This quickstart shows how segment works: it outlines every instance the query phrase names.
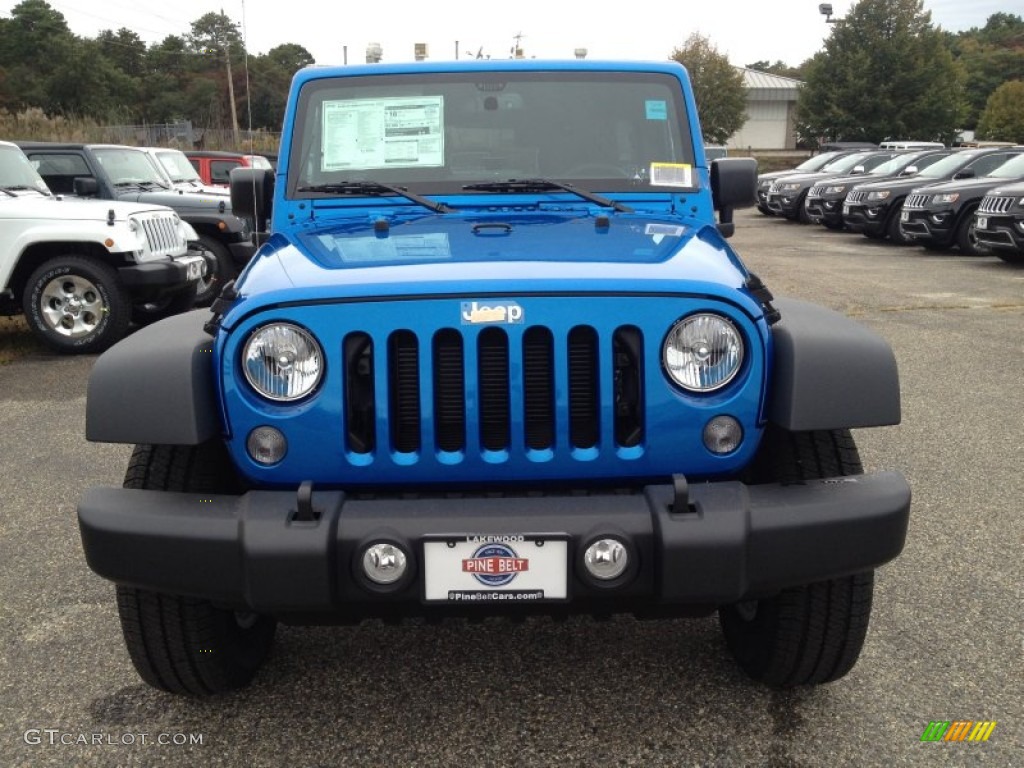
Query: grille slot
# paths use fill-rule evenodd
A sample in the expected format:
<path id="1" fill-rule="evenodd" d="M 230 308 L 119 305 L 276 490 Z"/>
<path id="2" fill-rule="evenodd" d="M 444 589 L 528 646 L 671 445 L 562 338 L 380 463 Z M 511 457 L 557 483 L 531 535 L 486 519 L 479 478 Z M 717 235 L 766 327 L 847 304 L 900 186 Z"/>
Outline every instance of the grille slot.
<path id="1" fill-rule="evenodd" d="M 905 201 L 904 208 L 923 208 L 927 202 L 928 198 L 928 195 L 922 194 L 914 194 L 907 197 Z"/>
<path id="2" fill-rule="evenodd" d="M 441 450 L 454 452 L 465 448 L 465 429 L 466 425 L 463 340 L 461 334 L 452 329 L 444 329 L 435 334 L 433 342 L 435 439 L 437 445 Z"/>
<path id="3" fill-rule="evenodd" d="M 401 452 L 413 452 L 419 450 L 421 442 L 420 431 L 421 422 L 419 368 L 418 358 L 419 346 L 416 336 L 410 331 L 403 330 L 391 333 L 388 344 L 390 387 L 389 388 L 389 420 L 392 444 L 395 450 Z"/>
<path id="4" fill-rule="evenodd" d="M 642 443 L 645 429 L 644 412 L 643 349 L 643 338 L 639 329 L 631 325 L 617 329 L 613 336 L 614 429 L 616 443 L 624 447 L 633 447 Z"/>
<path id="5" fill-rule="evenodd" d="M 982 200 L 978 210 L 982 213 L 1004 214 L 1008 212 L 1017 198 L 1009 197 L 985 196 Z"/>
<path id="6" fill-rule="evenodd" d="M 865 193 L 861 191 L 854 190 L 849 193 L 846 198 L 846 203 L 857 203 L 862 201 L 865 197 Z"/>
<path id="7" fill-rule="evenodd" d="M 509 347 L 508 338 L 503 330 L 496 328 L 487 328 L 478 336 L 478 384 L 480 408 L 479 420 L 481 444 L 485 449 L 495 451 L 507 449 L 510 445 L 510 412 Z"/>
<path id="8" fill-rule="evenodd" d="M 593 328 L 582 326 L 571 329 L 568 338 L 569 410 L 570 440 L 572 445 L 578 448 L 590 448 L 597 444 L 599 437 L 599 404 L 598 336 Z"/>
<path id="9" fill-rule="evenodd" d="M 540 450 L 552 447 L 554 443 L 555 427 L 554 376 L 554 347 L 552 333 L 545 327 L 532 327 L 525 332 L 523 340 L 523 380 L 525 442 L 528 448 Z"/>
<path id="10" fill-rule="evenodd" d="M 348 449 L 355 453 L 371 453 L 375 448 L 375 396 L 373 346 L 372 340 L 368 334 L 359 332 L 350 334 L 343 340 L 346 440 Z"/>

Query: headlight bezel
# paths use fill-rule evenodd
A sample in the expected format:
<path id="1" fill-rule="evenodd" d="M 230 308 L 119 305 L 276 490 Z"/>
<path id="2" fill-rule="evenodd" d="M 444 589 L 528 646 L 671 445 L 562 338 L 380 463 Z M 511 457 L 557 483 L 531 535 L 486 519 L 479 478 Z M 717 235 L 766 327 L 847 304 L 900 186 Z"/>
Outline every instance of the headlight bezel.
<path id="1" fill-rule="evenodd" d="M 891 190 L 869 191 L 865 198 L 866 201 L 877 202 L 881 202 L 887 200 L 891 195 Z"/>
<path id="2" fill-rule="evenodd" d="M 825 195 L 835 195 L 842 194 L 846 191 L 847 185 L 832 185 L 824 188 L 823 193 Z"/>
<path id="3" fill-rule="evenodd" d="M 663 373 L 671 384 L 685 393 L 698 396 L 718 393 L 736 381 L 745 366 L 748 354 L 747 349 L 748 343 L 739 325 L 726 315 L 716 312 L 703 310 L 694 312 L 680 318 L 671 325 L 663 339 L 661 347 L 661 362 Z M 711 384 L 702 384 L 706 377 L 701 371 L 701 361 L 687 360 L 677 364 L 670 360 L 670 352 L 679 355 L 695 354 L 694 343 L 673 345 L 674 340 L 679 341 L 687 329 L 707 322 L 720 323 L 719 327 L 726 338 L 726 346 L 730 336 L 734 340 L 735 353 L 727 348 L 724 352 L 711 350 L 707 352 L 709 360 L 718 357 L 727 362 L 731 355 L 733 359 L 726 367 L 727 374 L 717 376 Z M 696 375 L 677 375 L 677 369 L 697 365 Z M 718 367 L 720 362 L 713 362 L 703 369 Z M 698 335 L 705 335 L 707 331 L 702 334 L 698 327 Z"/>
<path id="4" fill-rule="evenodd" d="M 932 196 L 931 203 L 937 205 L 948 205 L 956 203 L 959 199 L 961 193 L 955 192 L 947 193 L 937 194 Z"/>
<path id="5" fill-rule="evenodd" d="M 262 399 L 277 405 L 293 405 L 308 400 L 317 393 L 325 377 L 326 361 L 323 346 L 311 331 L 295 322 L 284 320 L 271 320 L 251 330 L 239 350 L 239 364 L 243 378 L 252 392 Z M 250 352 L 257 342 L 285 344 L 285 339 L 269 340 L 261 338 L 276 331 L 295 334 L 295 339 L 308 345 L 313 354 L 303 359 L 316 361 L 316 371 L 311 374 L 299 374 L 310 377 L 308 381 L 299 385 L 300 392 L 291 392 L 291 385 L 285 382 L 283 387 L 265 387 L 260 384 L 269 380 L 281 381 L 288 378 L 291 374 L 269 371 L 265 371 L 261 379 L 256 367 L 262 363 L 265 369 L 280 365 L 280 354 L 274 355 L 261 354 L 258 359 L 250 357 Z M 289 366 L 297 367 L 299 358 L 288 361 Z"/>

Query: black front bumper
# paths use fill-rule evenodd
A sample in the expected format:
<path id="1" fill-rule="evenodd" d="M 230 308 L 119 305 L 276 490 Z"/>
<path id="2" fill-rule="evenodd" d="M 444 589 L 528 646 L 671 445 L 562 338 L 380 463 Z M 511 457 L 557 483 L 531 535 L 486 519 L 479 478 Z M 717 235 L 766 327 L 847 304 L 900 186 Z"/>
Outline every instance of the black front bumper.
<path id="1" fill-rule="evenodd" d="M 953 212 L 948 210 L 936 211 L 917 209 L 909 210 L 904 207 L 901 217 L 901 229 L 905 235 L 913 240 L 931 242 L 942 246 L 951 245 L 954 239 L 955 231 L 955 216 Z M 945 215 L 943 224 L 936 223 L 933 219 L 932 215 Z"/>
<path id="2" fill-rule="evenodd" d="M 313 493 L 316 520 L 299 520 L 297 494 L 285 491 L 252 491 L 238 497 L 110 488 L 90 488 L 78 507 L 79 522 L 87 562 L 96 573 L 117 583 L 200 598 L 268 614 L 368 614 L 385 602 L 414 611 L 421 602 L 423 537 L 441 534 L 559 534 L 569 537 L 569 603 L 713 605 L 769 594 L 781 589 L 874 568 L 896 557 L 903 548 L 909 517 L 910 488 L 897 472 L 811 481 L 805 485 L 745 485 L 735 481 L 692 486 L 684 504 L 679 504 L 672 485 L 652 485 L 635 494 L 471 498 L 355 499 L 338 490 Z M 410 554 L 412 578 L 390 594 L 368 584 L 359 567 L 365 547 L 379 540 L 397 543 Z M 585 546 L 604 535 L 625 541 L 637 566 L 625 582 L 602 585 L 587 576 L 582 561 Z"/>
<path id="3" fill-rule="evenodd" d="M 872 206 L 860 203 L 844 204 L 842 219 L 846 228 L 854 232 L 875 234 L 880 235 L 885 233 L 888 216 L 888 207 L 883 204 Z M 868 209 L 874 212 L 874 215 L 868 215 Z"/>
<path id="4" fill-rule="evenodd" d="M 982 245 L 997 249 L 1024 252 L 1024 232 L 1021 228 L 1024 218 L 989 214 L 979 212 L 976 219 L 985 218 L 987 226 L 983 229 L 976 226 L 975 233 L 977 240 Z"/>
<path id="5" fill-rule="evenodd" d="M 165 259 L 137 264 L 118 268 L 118 275 L 122 285 L 133 298 L 160 296 L 181 291 L 198 281 L 199 277 L 188 278 L 188 262 L 193 259 L 178 259 Z"/>
<path id="6" fill-rule="evenodd" d="M 843 224 L 842 208 L 843 204 L 843 196 L 838 197 L 808 197 L 804 204 L 808 214 L 813 221 L 835 227 Z"/>

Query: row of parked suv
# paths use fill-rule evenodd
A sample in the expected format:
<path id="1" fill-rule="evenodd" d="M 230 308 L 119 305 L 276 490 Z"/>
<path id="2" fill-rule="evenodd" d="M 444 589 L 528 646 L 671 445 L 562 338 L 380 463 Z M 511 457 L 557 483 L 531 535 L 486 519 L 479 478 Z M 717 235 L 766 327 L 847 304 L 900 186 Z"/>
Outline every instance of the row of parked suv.
<path id="1" fill-rule="evenodd" d="M 130 323 L 147 323 L 212 301 L 224 282 L 234 278 L 255 252 L 253 226 L 247 219 L 234 215 L 227 190 L 206 185 L 181 151 L 108 145 L 34 142 L 0 142 L 0 289 L 0 315 L 24 314 L 33 333 L 58 352 L 99 352 L 123 337 Z"/>
<path id="2" fill-rule="evenodd" d="M 875 239 L 888 238 L 896 244 L 918 244 L 935 251 L 955 247 L 970 255 L 996 254 L 1007 262 L 1024 264 L 1024 147 L 958 149 L 840 151 L 816 155 L 795 169 L 760 175 L 758 185 L 758 208 L 765 214 L 782 216 L 805 223 L 817 222 L 834 229 L 850 229 Z"/>

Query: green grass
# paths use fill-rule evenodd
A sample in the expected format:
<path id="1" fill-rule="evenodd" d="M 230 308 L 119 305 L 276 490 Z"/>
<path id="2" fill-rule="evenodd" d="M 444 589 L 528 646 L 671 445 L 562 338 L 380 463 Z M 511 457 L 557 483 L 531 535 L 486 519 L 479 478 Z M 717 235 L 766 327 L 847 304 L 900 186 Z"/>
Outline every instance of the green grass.
<path id="1" fill-rule="evenodd" d="M 36 338 L 29 329 L 23 317 L 17 316 L 13 317 L 0 317 L 0 365 L 4 365 L 26 356 L 45 352 L 45 348 Z"/>

